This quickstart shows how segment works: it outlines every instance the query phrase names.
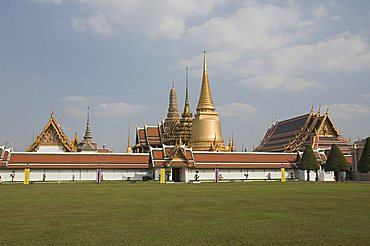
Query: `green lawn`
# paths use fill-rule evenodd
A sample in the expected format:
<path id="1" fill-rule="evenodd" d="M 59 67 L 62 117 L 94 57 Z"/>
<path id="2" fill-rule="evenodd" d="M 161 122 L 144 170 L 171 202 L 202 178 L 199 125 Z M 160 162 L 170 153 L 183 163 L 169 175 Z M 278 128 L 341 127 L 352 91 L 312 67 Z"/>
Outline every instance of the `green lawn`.
<path id="1" fill-rule="evenodd" d="M 100 184 L 75 182 L 58 184 L 34 184 L 26 186 L 21 184 L 0 184 L 0 245 L 61 245 L 97 245 L 101 244 L 132 245 L 247 245 L 277 245 L 368 245 L 370 240 L 370 183 L 322 183 L 290 182 L 283 184 L 275 182 L 222 183 L 216 184 L 174 184 L 109 182 Z"/>

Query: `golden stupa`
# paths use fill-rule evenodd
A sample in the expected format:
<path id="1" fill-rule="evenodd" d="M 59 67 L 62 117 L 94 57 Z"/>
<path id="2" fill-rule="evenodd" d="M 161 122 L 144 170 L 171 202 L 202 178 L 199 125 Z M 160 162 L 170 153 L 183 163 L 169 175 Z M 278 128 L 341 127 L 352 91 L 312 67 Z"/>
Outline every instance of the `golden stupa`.
<path id="1" fill-rule="evenodd" d="M 199 101 L 196 110 L 197 111 L 193 120 L 192 125 L 191 136 L 189 141 L 189 145 L 192 146 L 193 150 L 200 151 L 227 151 L 223 140 L 218 113 L 215 109 L 211 94 L 208 76 L 206 61 L 206 50 L 204 53 L 203 76 Z"/>

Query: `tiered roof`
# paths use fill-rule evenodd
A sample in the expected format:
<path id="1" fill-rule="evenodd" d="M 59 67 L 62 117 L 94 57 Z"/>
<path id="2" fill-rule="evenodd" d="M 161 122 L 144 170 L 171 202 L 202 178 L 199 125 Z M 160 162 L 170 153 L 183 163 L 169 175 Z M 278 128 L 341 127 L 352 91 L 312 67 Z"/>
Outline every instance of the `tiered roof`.
<path id="1" fill-rule="evenodd" d="M 41 145 L 61 145 L 63 148 L 65 152 L 76 152 L 77 150 L 68 140 L 67 136 L 63 131 L 59 124 L 54 117 L 54 113 L 52 112 L 49 120 L 42 131 L 37 137 L 35 141 L 28 147 L 26 151 L 29 152 L 36 152 Z"/>
<path id="2" fill-rule="evenodd" d="M 137 153 L 148 153 L 149 151 L 149 147 L 160 147 L 162 144 L 161 128 L 161 124 L 156 125 L 158 126 L 150 126 L 146 125 L 145 124 L 143 128 L 137 127 L 136 128 L 136 140 L 135 144 L 133 148 L 133 151 Z"/>
<path id="3" fill-rule="evenodd" d="M 267 131 L 259 146 L 256 149 L 256 151 L 269 152 L 296 152 L 303 149 L 305 145 L 310 144 L 315 149 L 319 148 L 324 149 L 330 149 L 332 144 L 337 144 L 344 153 L 350 153 L 351 141 L 342 137 L 330 117 L 328 111 L 323 115 L 319 112 L 315 114 L 311 109 L 310 113 L 299 116 L 279 122 L 277 122 L 270 127 Z"/>
<path id="4" fill-rule="evenodd" d="M 160 166 L 160 167 L 164 166 L 166 167 L 173 166 L 177 167 L 182 166 L 190 166 L 190 167 L 195 165 L 194 157 L 191 148 L 187 148 L 185 145 L 181 145 L 171 146 L 163 145 L 163 147 L 161 148 L 150 148 L 150 150 L 151 162 L 153 166 Z"/>

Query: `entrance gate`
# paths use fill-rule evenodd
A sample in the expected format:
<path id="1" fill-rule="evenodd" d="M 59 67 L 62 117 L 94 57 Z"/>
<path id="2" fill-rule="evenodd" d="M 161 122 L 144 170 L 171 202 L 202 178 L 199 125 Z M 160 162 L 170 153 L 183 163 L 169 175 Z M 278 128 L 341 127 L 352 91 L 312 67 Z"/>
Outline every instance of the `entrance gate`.
<path id="1" fill-rule="evenodd" d="M 172 181 L 175 182 L 180 182 L 181 180 L 180 181 L 180 176 L 181 168 L 172 168 Z"/>

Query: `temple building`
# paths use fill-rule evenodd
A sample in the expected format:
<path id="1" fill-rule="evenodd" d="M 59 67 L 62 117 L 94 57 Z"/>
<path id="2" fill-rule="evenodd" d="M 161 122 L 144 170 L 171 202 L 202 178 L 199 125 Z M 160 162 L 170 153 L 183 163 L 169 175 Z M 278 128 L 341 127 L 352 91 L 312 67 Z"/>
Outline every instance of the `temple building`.
<path id="1" fill-rule="evenodd" d="M 232 138 L 226 147 L 222 135 L 219 117 L 214 105 L 209 82 L 206 58 L 204 51 L 203 72 L 200 94 L 194 117 L 190 109 L 188 86 L 188 70 L 186 70 L 186 89 L 183 113 L 179 114 L 176 89 L 173 83 L 170 90 L 168 111 L 166 119 L 154 126 L 145 125 L 141 127 L 136 127 L 135 144 L 131 147 L 129 126 L 126 153 L 112 153 L 107 149 L 98 149 L 90 131 L 90 111 L 87 116 L 85 133 L 80 143 L 76 132 L 74 138 L 70 142 L 52 113 L 48 122 L 32 144 L 28 147 L 26 152 L 13 152 L 11 148 L 0 147 L 0 175 L 5 182 L 22 181 L 24 177 L 24 168 L 29 167 L 31 171 L 30 181 L 73 181 L 94 180 L 100 175 L 104 175 L 104 180 L 119 180 L 123 181 L 144 180 L 160 180 L 161 171 L 165 170 L 166 180 L 170 182 L 209 182 L 232 181 L 267 180 L 280 180 L 283 174 L 287 180 L 305 180 L 305 172 L 297 169 L 297 164 L 306 144 L 312 145 L 317 159 L 320 163 L 320 169 L 317 173 L 319 181 L 334 181 L 334 172 L 325 172 L 324 167 L 332 144 L 336 144 L 343 152 L 348 163 L 352 164 L 351 149 L 351 140 L 342 137 L 340 132 L 335 126 L 327 110 L 325 114 L 321 114 L 320 110 L 315 114 L 312 108 L 310 113 L 274 123 L 267 131 L 259 146 L 252 152 L 236 152 Z M 285 168 L 285 172 L 281 172 L 281 168 Z"/>
<path id="2" fill-rule="evenodd" d="M 331 149 L 332 144 L 336 144 L 344 154 L 350 154 L 352 145 L 351 140 L 342 137 L 340 131 L 335 126 L 329 114 L 328 109 L 325 114 L 321 114 L 320 110 L 315 114 L 312 108 L 309 113 L 285 120 L 276 122 L 268 129 L 259 146 L 254 150 L 261 152 L 294 152 L 303 151 L 306 145 L 311 145 L 314 150 L 327 151 Z"/>
<path id="3" fill-rule="evenodd" d="M 169 97 L 169 104 L 167 118 L 156 126 L 149 126 L 145 125 L 144 128 L 136 128 L 136 141 L 133 147 L 133 151 L 137 153 L 147 153 L 150 147 L 159 147 L 163 144 L 168 145 L 175 145 L 178 143 L 184 144 L 196 151 L 207 151 L 222 152 L 235 150 L 232 141 L 228 144 L 231 146 L 225 146 L 222 135 L 219 118 L 214 105 L 209 84 L 206 60 L 206 52 L 204 52 L 203 75 L 200 95 L 194 119 L 190 109 L 188 90 L 188 68 L 186 71 L 186 90 L 184 108 L 183 112 L 180 117 L 178 109 L 177 96 L 176 90 L 173 83 Z"/>
<path id="4" fill-rule="evenodd" d="M 49 120 L 40 134 L 36 138 L 32 144 L 27 148 L 26 152 L 77 152 L 78 150 L 75 141 L 69 142 L 67 135 L 63 131 L 60 125 L 56 120 L 52 111 Z"/>
<path id="5" fill-rule="evenodd" d="M 26 152 L 109 152 L 109 150 L 104 148 L 99 150 L 95 141 L 93 140 L 90 128 L 90 117 L 88 112 L 86 124 L 86 128 L 85 133 L 81 142 L 80 142 L 76 131 L 73 140 L 69 141 L 67 136 L 62 129 L 62 128 L 55 118 L 53 112 L 52 112 L 49 120 L 46 124 L 41 132 L 36 138 L 32 144 L 26 149 Z"/>

